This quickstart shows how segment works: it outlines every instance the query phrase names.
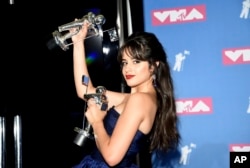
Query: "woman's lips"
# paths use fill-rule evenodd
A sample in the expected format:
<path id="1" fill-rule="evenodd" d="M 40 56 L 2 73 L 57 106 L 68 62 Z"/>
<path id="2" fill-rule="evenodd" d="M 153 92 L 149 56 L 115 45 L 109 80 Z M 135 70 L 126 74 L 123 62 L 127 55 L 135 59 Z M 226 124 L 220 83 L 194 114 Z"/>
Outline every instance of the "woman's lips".
<path id="1" fill-rule="evenodd" d="M 125 75 L 126 79 L 130 79 L 134 77 L 136 75 Z"/>

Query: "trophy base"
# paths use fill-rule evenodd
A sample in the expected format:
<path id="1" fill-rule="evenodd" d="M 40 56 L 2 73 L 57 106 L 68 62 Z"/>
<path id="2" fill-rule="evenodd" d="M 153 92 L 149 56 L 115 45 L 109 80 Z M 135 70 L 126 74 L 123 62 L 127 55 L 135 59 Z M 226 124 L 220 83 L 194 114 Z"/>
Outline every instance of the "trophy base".
<path id="1" fill-rule="evenodd" d="M 81 129 L 77 127 L 76 126 L 74 130 L 77 132 L 78 132 L 78 133 L 73 142 L 77 145 L 81 147 L 85 146 L 88 142 L 89 141 L 91 140 L 92 141 L 94 140 L 94 136 L 85 130 Z"/>

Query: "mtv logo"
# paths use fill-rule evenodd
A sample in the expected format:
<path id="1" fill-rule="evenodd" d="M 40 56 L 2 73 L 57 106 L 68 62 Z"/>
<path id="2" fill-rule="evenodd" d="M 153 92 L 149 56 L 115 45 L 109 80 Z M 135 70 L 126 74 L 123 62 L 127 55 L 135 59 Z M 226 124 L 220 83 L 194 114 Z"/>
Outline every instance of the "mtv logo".
<path id="1" fill-rule="evenodd" d="M 192 98 L 190 99 L 180 99 L 176 101 L 177 111 L 178 114 L 203 114 L 212 113 L 212 99 L 210 98 Z"/>
<path id="2" fill-rule="evenodd" d="M 230 147 L 230 151 L 235 152 L 250 152 L 250 144 L 231 144 Z"/>
<path id="3" fill-rule="evenodd" d="M 250 46 L 248 49 L 248 47 L 246 48 L 240 48 L 228 49 L 224 49 L 222 52 L 223 62 L 225 65 L 240 64 L 244 64 L 248 63 L 249 65 L 250 61 Z"/>
<path id="4" fill-rule="evenodd" d="M 173 24 L 178 23 L 193 22 L 202 21 L 206 19 L 206 6 L 204 5 L 198 5 L 194 6 L 188 6 L 180 8 L 167 9 L 161 10 L 156 10 L 152 11 L 152 24 L 155 25 Z"/>

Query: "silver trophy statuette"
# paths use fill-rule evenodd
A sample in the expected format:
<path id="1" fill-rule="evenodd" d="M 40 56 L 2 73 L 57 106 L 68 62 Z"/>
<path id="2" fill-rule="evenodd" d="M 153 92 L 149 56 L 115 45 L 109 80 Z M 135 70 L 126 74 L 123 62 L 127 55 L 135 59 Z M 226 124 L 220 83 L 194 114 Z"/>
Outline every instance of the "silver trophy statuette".
<path id="1" fill-rule="evenodd" d="M 89 139 L 93 140 L 94 138 L 93 131 L 91 125 L 87 122 L 85 127 L 82 129 L 75 127 L 74 131 L 76 131 L 78 133 L 75 139 L 74 138 L 74 143 L 79 146 L 84 146 L 88 140 Z M 100 105 L 100 107 L 102 111 L 106 111 L 108 106 L 108 103 L 107 98 L 105 94 L 106 92 L 106 88 L 102 86 L 98 86 L 96 89 L 96 93 L 90 94 L 85 94 L 84 97 L 87 100 L 94 97 L 96 104 Z"/>
<path id="2" fill-rule="evenodd" d="M 88 28 L 88 36 L 87 38 L 91 36 L 92 34 L 95 35 L 99 35 L 103 36 L 103 33 L 102 26 L 106 21 L 105 17 L 102 14 L 96 15 L 90 11 L 89 13 L 81 18 L 66 24 L 59 26 L 57 30 L 52 33 L 53 37 L 53 39 L 48 42 L 47 45 L 49 49 L 52 49 L 55 45 L 55 44 L 65 51 L 69 49 L 68 45 L 72 45 L 72 43 L 68 44 L 67 39 L 70 39 L 73 35 L 77 34 L 82 27 L 82 26 L 85 20 L 86 21 L 90 24 Z M 69 32 L 70 28 L 71 30 L 72 28 L 76 28 L 76 31 L 74 32 Z M 69 31 L 67 33 L 63 32 L 65 31 Z"/>

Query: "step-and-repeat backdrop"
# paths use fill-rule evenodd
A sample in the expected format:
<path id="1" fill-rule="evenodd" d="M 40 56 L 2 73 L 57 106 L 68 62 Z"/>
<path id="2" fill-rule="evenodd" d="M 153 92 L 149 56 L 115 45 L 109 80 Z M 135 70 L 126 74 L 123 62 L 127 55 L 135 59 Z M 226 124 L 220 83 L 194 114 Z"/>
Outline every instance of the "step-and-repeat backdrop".
<path id="1" fill-rule="evenodd" d="M 204 1 L 200 0 L 179 1 L 173 0 L 164 1 L 144 0 L 144 5 L 145 30 L 156 34 L 165 47 L 171 67 L 175 84 L 178 112 L 180 120 L 180 129 L 182 140 L 178 151 L 174 151 L 167 153 L 163 153 L 159 159 L 155 154 L 152 158 L 153 166 L 156 168 L 176 167 L 195 168 L 230 168 L 230 152 L 250 152 L 250 0 L 229 0 L 225 1 L 211 0 Z M 239 158 L 238 162 L 242 162 Z"/>

